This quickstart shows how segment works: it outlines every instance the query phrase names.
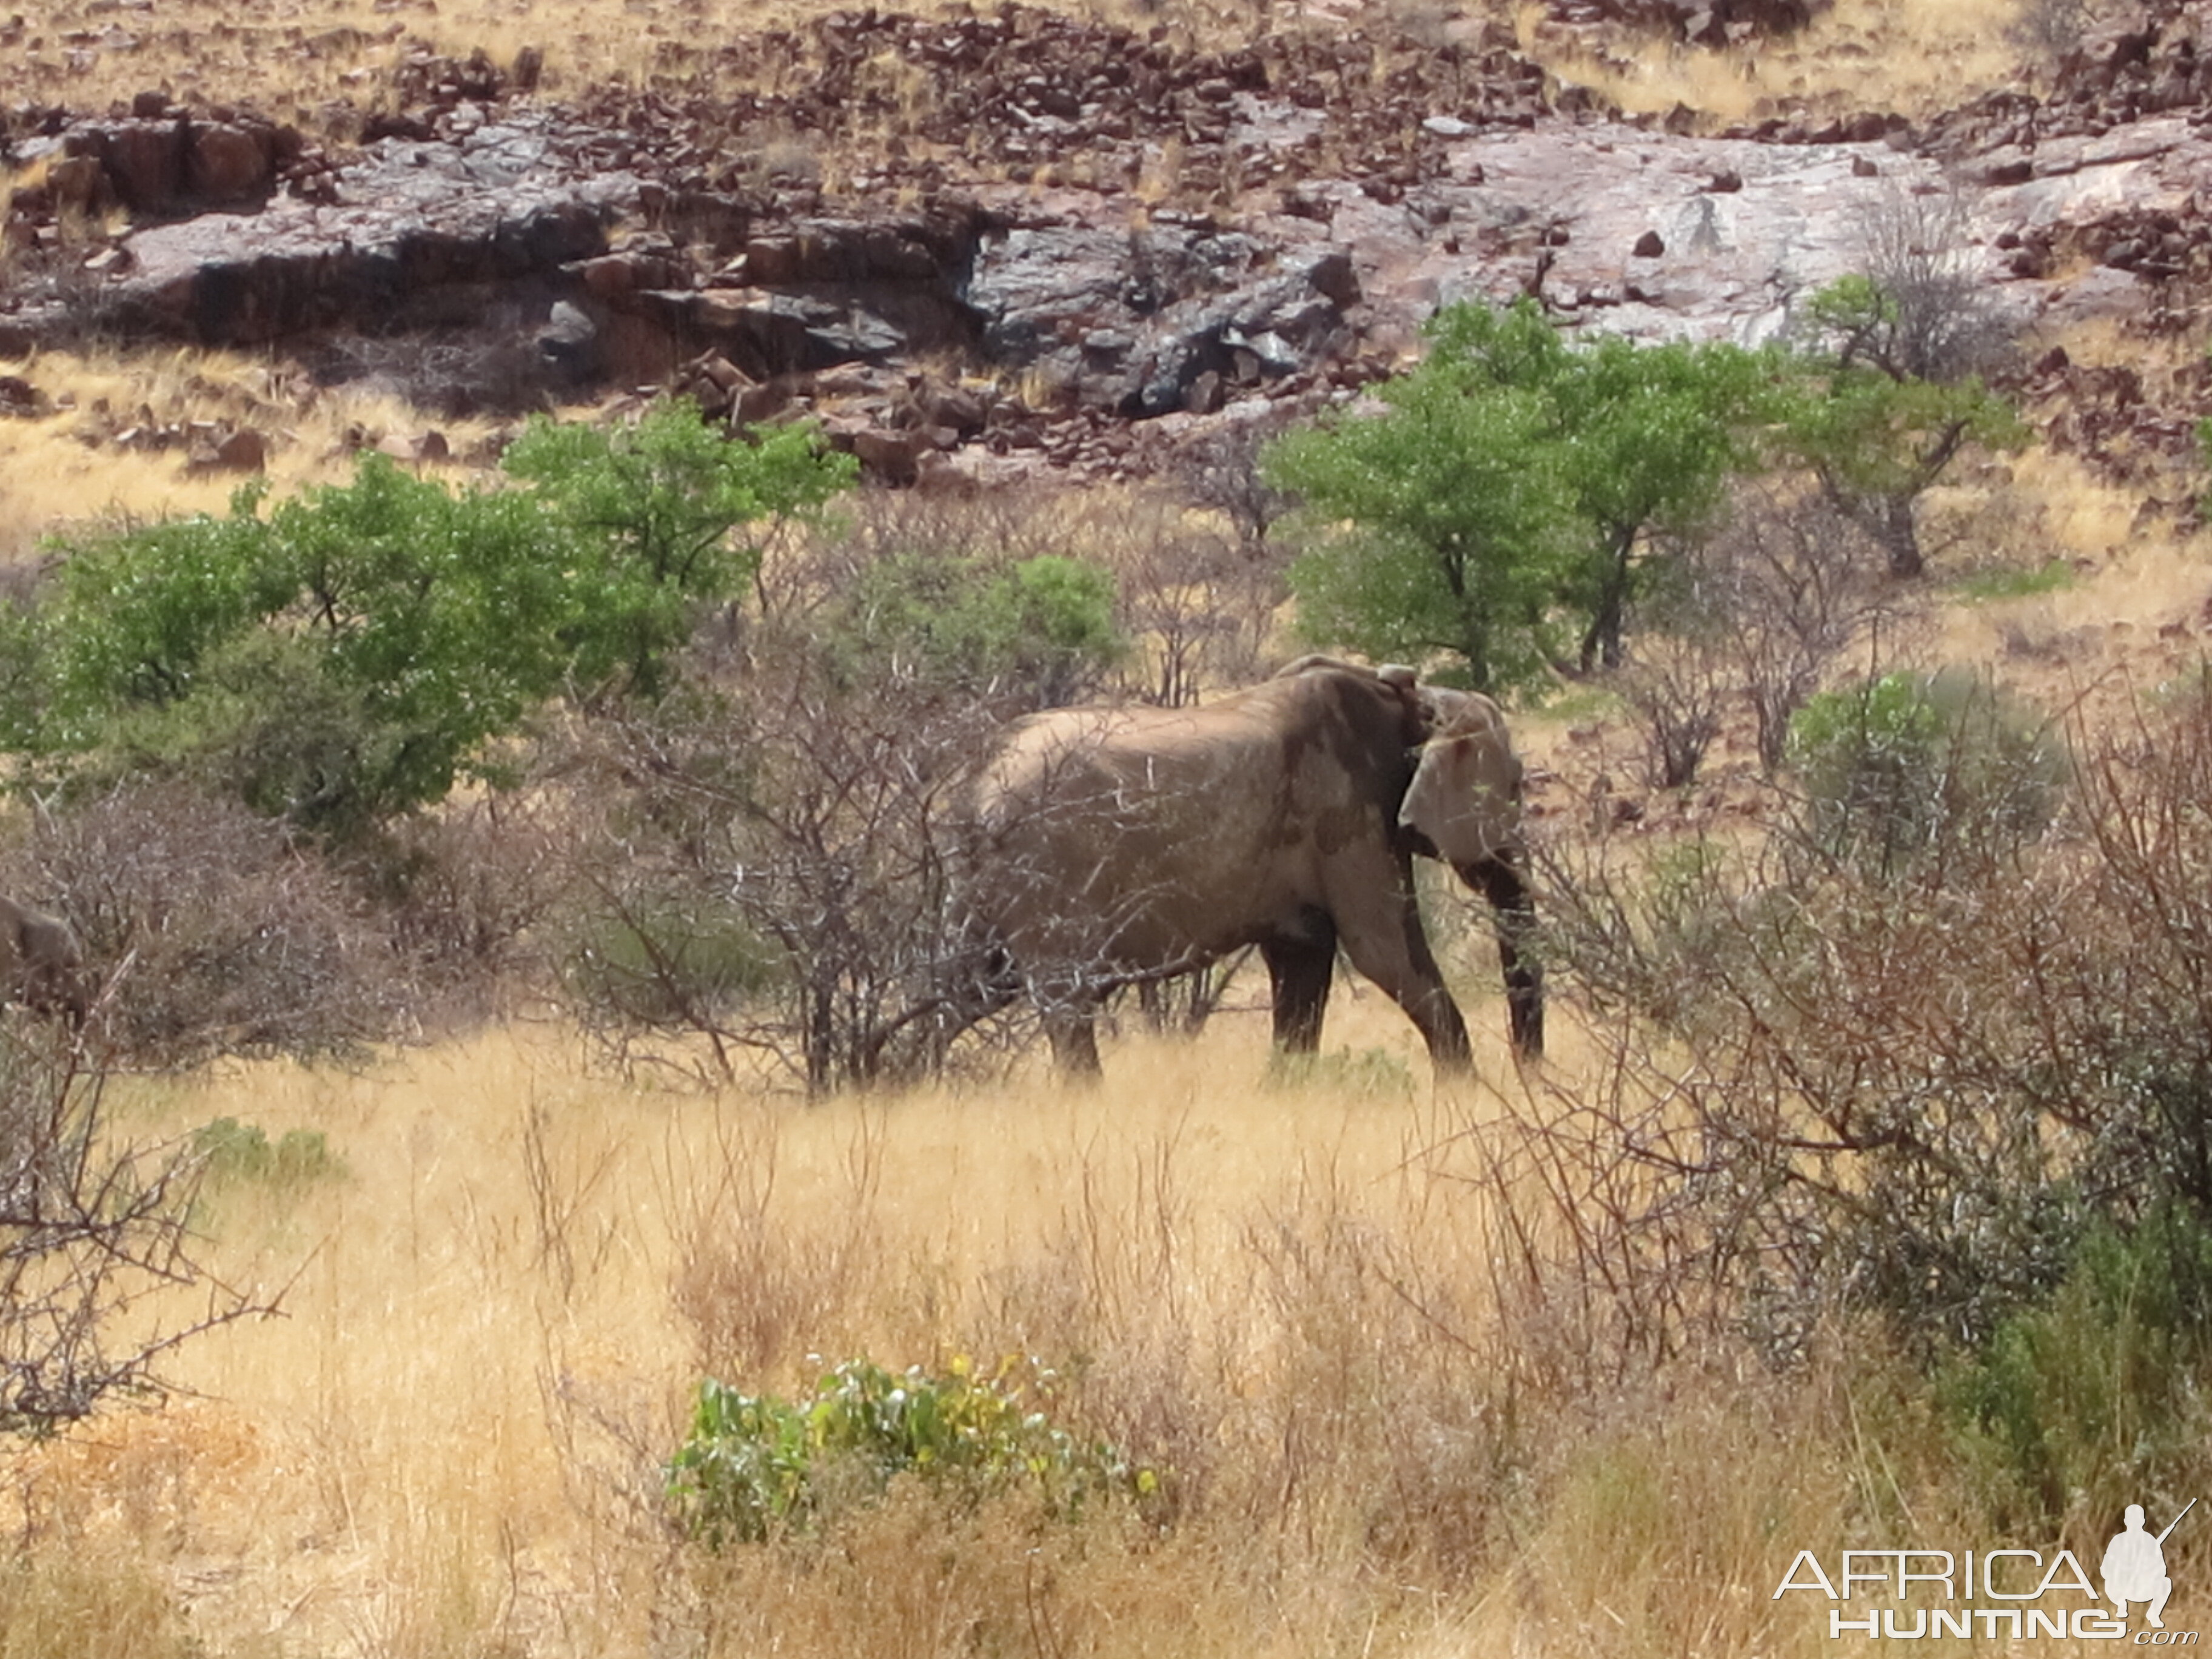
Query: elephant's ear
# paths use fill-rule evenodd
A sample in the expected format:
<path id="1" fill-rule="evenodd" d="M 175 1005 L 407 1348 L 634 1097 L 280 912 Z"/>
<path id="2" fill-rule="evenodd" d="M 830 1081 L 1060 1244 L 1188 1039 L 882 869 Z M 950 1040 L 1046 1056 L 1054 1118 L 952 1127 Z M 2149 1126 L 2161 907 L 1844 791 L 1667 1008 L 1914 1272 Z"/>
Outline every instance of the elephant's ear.
<path id="1" fill-rule="evenodd" d="M 1487 697 L 1424 689 L 1436 721 L 1401 805 L 1399 823 L 1423 835 L 1444 860 L 1462 868 L 1486 862 L 1518 846 L 1522 766 L 1510 749 L 1502 716 Z"/>

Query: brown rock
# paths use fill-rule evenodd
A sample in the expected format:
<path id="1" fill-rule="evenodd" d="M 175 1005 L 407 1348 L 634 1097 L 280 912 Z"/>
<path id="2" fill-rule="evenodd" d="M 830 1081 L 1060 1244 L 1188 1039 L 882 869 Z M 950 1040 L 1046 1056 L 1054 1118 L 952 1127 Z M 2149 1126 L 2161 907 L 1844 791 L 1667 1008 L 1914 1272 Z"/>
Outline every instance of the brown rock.
<path id="1" fill-rule="evenodd" d="M 768 420 L 790 405 L 793 394 L 789 386 L 781 381 L 750 386 L 738 394 L 732 407 L 731 418 L 734 425 L 752 425 Z"/>
<path id="2" fill-rule="evenodd" d="M 191 127 L 184 173 L 184 188 L 189 196 L 207 204 L 229 204 L 266 195 L 274 182 L 275 148 L 270 131 L 227 124 L 210 124 Z"/>
<path id="3" fill-rule="evenodd" d="M 232 432 L 213 447 L 214 463 L 222 469 L 245 471 L 258 471 L 264 469 L 267 455 L 266 441 L 259 432 L 249 428 L 240 428 Z"/>
<path id="4" fill-rule="evenodd" d="M 1646 229 L 1638 239 L 1632 249 L 1632 257 L 1643 258 L 1657 258 L 1663 254 L 1665 248 L 1663 240 L 1656 231 Z"/>
<path id="5" fill-rule="evenodd" d="M 629 255 L 617 253 L 583 261 L 576 270 L 590 296 L 605 301 L 614 299 L 639 289 L 665 286 L 660 282 L 640 279 L 649 274 L 641 270 L 641 262 Z"/>
<path id="6" fill-rule="evenodd" d="M 1206 370 L 1195 377 L 1184 392 L 1183 408 L 1192 415 L 1210 415 L 1219 410 L 1224 399 L 1220 374 L 1212 370 Z"/>
<path id="7" fill-rule="evenodd" d="M 936 386 L 924 393 L 921 402 L 926 423 L 951 428 L 964 434 L 981 430 L 988 418 L 989 406 L 982 393 L 964 385 Z"/>
<path id="8" fill-rule="evenodd" d="M 107 174 L 124 204 L 138 211 L 162 212 L 174 206 L 180 194 L 185 171 L 185 130 L 179 124 L 166 121 L 135 120 L 111 123 L 91 131 L 102 154 Z"/>
<path id="9" fill-rule="evenodd" d="M 765 286 L 775 286 L 789 283 L 797 277 L 801 262 L 801 252 L 797 239 L 786 236 L 753 238 L 747 242 L 744 252 L 746 281 Z"/>
<path id="10" fill-rule="evenodd" d="M 867 471 L 890 485 L 913 484 L 918 477 L 919 464 L 927 441 L 922 434 L 908 432 L 897 432 L 866 426 L 850 433 L 852 452 Z"/>

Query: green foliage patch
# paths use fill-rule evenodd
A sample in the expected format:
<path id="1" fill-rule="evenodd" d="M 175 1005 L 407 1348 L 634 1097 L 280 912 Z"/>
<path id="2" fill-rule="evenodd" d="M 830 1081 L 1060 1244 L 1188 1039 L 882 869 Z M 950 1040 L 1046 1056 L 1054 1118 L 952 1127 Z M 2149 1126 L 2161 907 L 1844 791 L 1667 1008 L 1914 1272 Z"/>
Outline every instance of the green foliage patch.
<path id="1" fill-rule="evenodd" d="M 788 971 L 785 954 L 732 905 L 702 895 L 687 893 L 680 902 L 672 896 L 641 896 L 579 916 L 564 966 L 569 987 L 589 1006 L 618 1012 L 623 1017 L 648 1023 L 680 1021 L 699 1010 L 720 1011 L 747 995 L 768 990 Z"/>
<path id="2" fill-rule="evenodd" d="M 1790 757 L 1801 773 L 1813 837 L 1827 852 L 1891 871 L 1944 848 L 1996 854 L 2015 851 L 2042 834 L 2055 814 L 2070 768 L 2065 746 L 2041 711 L 1972 671 L 1952 669 L 1931 675 L 1899 670 L 1852 687 L 1816 695 L 1792 718 Z"/>
<path id="3" fill-rule="evenodd" d="M 697 1389 L 690 1434 L 667 1466 L 666 1493 L 679 1523 L 689 1534 L 718 1548 L 729 1542 L 754 1542 L 828 1523 L 843 1509 L 878 1499 L 892 1479 L 906 1474 L 977 1494 L 1024 1486 L 1034 1489 L 1048 1514 L 1071 1519 L 1095 1498 L 1146 1498 L 1158 1490 L 1158 1477 L 1105 1440 L 1082 1437 L 1053 1420 L 1060 1379 L 1033 1360 L 1012 1356 L 986 1373 L 962 1357 L 937 1375 L 916 1366 L 897 1375 L 864 1359 L 843 1362 L 821 1378 L 811 1397 L 754 1396 L 708 1378 Z"/>
<path id="4" fill-rule="evenodd" d="M 1429 323 L 1429 355 L 1413 369 L 1375 388 L 1381 412 L 1341 411 L 1276 441 L 1261 458 L 1266 479 L 1303 503 L 1293 523 L 1307 549 L 1290 571 L 1303 633 L 1316 646 L 1349 645 L 1376 658 L 1427 664 L 1440 659 L 1475 688 L 1504 694 L 1539 690 L 1555 665 L 1571 659 L 1581 672 L 1621 664 L 1628 622 L 1669 558 L 1667 544 L 1700 536 L 1723 506 L 1731 479 L 1771 471 L 1802 475 L 1885 551 L 1893 574 L 1921 574 L 1914 505 L 1967 445 L 2016 450 L 2029 434 L 2010 404 L 1973 379 L 1939 380 L 1905 346 L 1913 319 L 1881 283 L 1855 276 L 1813 296 L 1797 348 L 1750 352 L 1726 343 L 1644 344 L 1606 334 L 1569 337 L 1530 300 L 1499 310 L 1470 303 L 1444 307 Z"/>
<path id="5" fill-rule="evenodd" d="M 1085 678 L 1121 659 L 1127 647 L 1115 622 L 1115 584 L 1110 571 L 1056 554 L 1007 564 L 981 555 L 913 553 L 886 559 L 866 568 L 828 632 L 824 643 L 848 680 L 856 683 L 883 678 L 884 671 L 970 696 L 1018 685 L 1034 707 L 1062 704 Z"/>
<path id="6" fill-rule="evenodd" d="M 224 1115 L 204 1125 L 193 1133 L 191 1144 L 209 1182 L 218 1185 L 255 1183 L 282 1190 L 295 1190 L 319 1182 L 343 1178 L 344 1162 L 331 1151 L 324 1131 L 301 1128 L 288 1130 L 273 1143 L 261 1127 Z"/>
<path id="7" fill-rule="evenodd" d="M 2070 560 L 2055 556 L 2039 565 L 1998 565 L 1969 572 L 1951 583 L 1952 590 L 1962 599 L 1975 603 L 1990 603 L 2063 591 L 2074 586 L 2079 575 Z"/>
<path id="8" fill-rule="evenodd" d="M 2047 1297 L 2006 1319 L 1978 1350 L 1960 1356 L 1939 1376 L 1938 1391 L 1969 1468 L 1980 1480 L 1993 1516 L 2004 1524 L 2063 1522 L 2073 1510 L 2106 1516 L 2130 1502 L 2174 1498 L 2150 1506 L 2169 1515 L 2201 1485 L 2208 1413 L 2201 1383 L 2212 1357 L 2212 1231 L 2189 1206 L 2161 1201 L 2128 1227 L 2104 1220 L 2083 1231 L 2066 1278 Z"/>
<path id="9" fill-rule="evenodd" d="M 826 453 L 804 428 L 726 441 L 678 402 L 619 430 L 535 421 L 511 449 L 507 469 L 520 487 L 457 490 L 374 453 L 361 456 L 350 483 L 311 490 L 269 508 L 258 483 L 237 493 L 226 516 L 200 515 L 88 538 L 70 547 L 53 591 L 32 611 L 0 618 L 0 737 L 49 776 L 97 783 L 146 773 L 185 774 L 331 841 L 356 841 L 400 815 L 442 799 L 463 775 L 497 780 L 499 742 L 556 693 L 656 699 L 670 684 L 670 660 L 702 608 L 732 599 L 758 566 L 759 549 L 737 534 L 757 520 L 811 510 L 852 480 L 851 458 Z"/>

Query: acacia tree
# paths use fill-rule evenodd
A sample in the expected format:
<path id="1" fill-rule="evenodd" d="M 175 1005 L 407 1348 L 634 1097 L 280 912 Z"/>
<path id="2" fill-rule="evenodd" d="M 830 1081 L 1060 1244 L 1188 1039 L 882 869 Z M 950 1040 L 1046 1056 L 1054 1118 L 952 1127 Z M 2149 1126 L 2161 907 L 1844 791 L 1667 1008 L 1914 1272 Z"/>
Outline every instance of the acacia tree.
<path id="1" fill-rule="evenodd" d="M 2023 447 L 2030 434 L 2014 410 L 1964 367 L 1979 359 L 1982 331 L 1946 325 L 1944 307 L 1953 290 L 1932 282 L 1916 285 L 1908 267 L 1903 275 L 1846 276 L 1815 295 L 1806 314 L 1815 343 L 1797 359 L 1803 386 L 1789 403 L 1780 434 L 1783 451 L 1810 469 L 1829 501 L 1883 550 L 1891 574 L 1909 579 L 1923 574 L 1926 562 L 1917 525 L 1917 502 L 1969 444 L 2004 451 Z"/>
<path id="2" fill-rule="evenodd" d="M 1583 544 L 1582 566 L 1569 592 L 1588 618 L 1578 647 L 1580 669 L 1620 665 L 1626 619 L 1647 562 L 1664 550 L 1657 538 L 1700 527 L 1721 503 L 1729 480 L 1755 465 L 1754 434 L 1771 401 L 1770 369 L 1759 358 L 1724 343 L 1639 345 L 1620 337 L 1607 337 L 1577 353 L 1556 377 L 1551 392 Z"/>
<path id="3" fill-rule="evenodd" d="M 1377 389 L 1386 410 L 1376 416 L 1340 416 L 1286 435 L 1267 452 L 1267 477 L 1302 497 L 1301 520 L 1310 548 L 1292 563 L 1289 580 L 1299 604 L 1300 629 L 1316 642 L 1346 642 L 1377 657 L 1419 661 L 1440 653 L 1455 654 L 1474 686 L 1495 691 L 1539 680 L 1552 654 L 1552 607 L 1570 555 L 1561 533 L 1565 496 L 1543 439 L 1546 412 L 1538 396 L 1516 387 L 1470 388 L 1444 366 L 1431 363 Z"/>
<path id="4" fill-rule="evenodd" d="M 517 443 L 513 471 L 526 487 L 459 490 L 365 454 L 349 483 L 308 490 L 268 510 L 258 486 L 238 493 L 227 516 L 198 515 L 94 538 L 71 548 L 55 585 L 33 610 L 0 618 L 0 696 L 9 746 L 53 774 L 94 779 L 179 771 L 208 780 L 257 810 L 338 842 L 356 841 L 404 813 L 442 799 L 459 775 L 492 770 L 496 742 L 564 690 L 653 699 L 667 687 L 671 659 L 703 608 L 733 596 L 757 567 L 760 550 L 739 532 L 758 520 L 811 508 L 851 480 L 851 459 L 825 453 L 801 428 L 726 441 L 677 403 L 621 431 L 537 424 Z"/>
<path id="5" fill-rule="evenodd" d="M 1586 345 L 1565 339 L 1531 300 L 1501 311 L 1465 304 L 1443 309 L 1430 324 L 1431 353 L 1418 368 L 1379 389 L 1382 415 L 1338 416 L 1283 439 L 1267 453 L 1268 476 L 1300 495 L 1312 550 L 1291 568 L 1304 629 L 1319 642 L 1346 642 L 1377 655 L 1421 658 L 1442 651 L 1457 653 L 1477 688 L 1506 690 L 1543 675 L 1571 628 L 1580 667 L 1619 664 L 1626 618 L 1656 531 L 1691 525 L 1718 503 L 1729 477 L 1752 466 L 1776 374 L 1765 359 L 1724 343 L 1646 346 L 1610 336 Z"/>

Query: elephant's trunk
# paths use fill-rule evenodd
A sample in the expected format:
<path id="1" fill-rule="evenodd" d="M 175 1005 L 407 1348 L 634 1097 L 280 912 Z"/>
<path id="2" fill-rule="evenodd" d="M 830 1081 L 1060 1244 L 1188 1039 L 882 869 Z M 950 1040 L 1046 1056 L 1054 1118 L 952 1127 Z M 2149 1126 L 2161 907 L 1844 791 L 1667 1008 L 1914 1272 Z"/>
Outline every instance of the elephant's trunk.
<path id="1" fill-rule="evenodd" d="M 1511 1040 L 1516 1054 L 1526 1059 L 1540 1058 L 1544 1048 L 1544 1001 L 1542 966 L 1535 948 L 1536 915 L 1529 884 L 1516 859 L 1503 854 L 1458 869 L 1463 881 L 1482 892 L 1494 910 L 1496 932 L 1508 1001 Z"/>

